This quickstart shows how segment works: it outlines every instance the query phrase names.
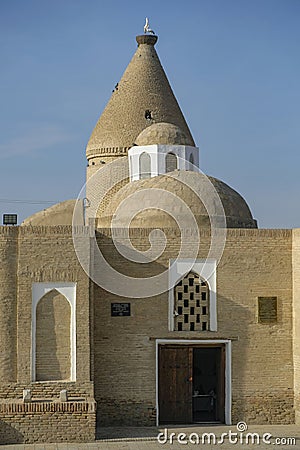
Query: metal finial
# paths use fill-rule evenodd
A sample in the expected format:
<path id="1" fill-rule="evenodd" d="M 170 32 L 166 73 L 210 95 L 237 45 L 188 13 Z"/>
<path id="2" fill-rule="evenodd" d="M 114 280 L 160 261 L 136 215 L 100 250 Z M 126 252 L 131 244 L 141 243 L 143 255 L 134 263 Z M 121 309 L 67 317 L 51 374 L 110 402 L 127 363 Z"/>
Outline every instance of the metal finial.
<path id="1" fill-rule="evenodd" d="M 149 25 L 149 21 L 147 17 L 146 16 L 144 28 L 144 32 L 145 34 L 148 33 L 155 34 L 155 32 L 151 29 Z"/>

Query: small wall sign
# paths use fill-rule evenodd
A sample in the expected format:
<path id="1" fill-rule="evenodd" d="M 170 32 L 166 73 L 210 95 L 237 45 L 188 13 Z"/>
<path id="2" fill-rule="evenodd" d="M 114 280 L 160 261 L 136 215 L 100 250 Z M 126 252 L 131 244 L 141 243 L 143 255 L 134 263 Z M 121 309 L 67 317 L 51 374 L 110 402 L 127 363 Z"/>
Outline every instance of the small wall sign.
<path id="1" fill-rule="evenodd" d="M 260 323 L 264 323 L 268 324 L 277 322 L 277 297 L 258 297 L 258 320 Z"/>
<path id="2" fill-rule="evenodd" d="M 131 314 L 130 307 L 130 303 L 111 303 L 111 316 L 115 317 L 126 316 L 130 316 Z"/>

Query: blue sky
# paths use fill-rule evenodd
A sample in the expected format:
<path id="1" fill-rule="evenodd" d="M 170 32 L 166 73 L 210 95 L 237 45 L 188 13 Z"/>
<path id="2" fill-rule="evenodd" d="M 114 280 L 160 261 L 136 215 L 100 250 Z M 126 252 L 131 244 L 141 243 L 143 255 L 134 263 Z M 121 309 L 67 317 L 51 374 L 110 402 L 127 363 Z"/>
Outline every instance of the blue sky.
<path id="1" fill-rule="evenodd" d="M 223 180 L 245 197 L 261 228 L 300 228 L 300 172 L 300 59 L 299 55 L 300 33 L 300 0 L 187 0 L 183 2 L 165 1 L 37 0 L 0 0 L 0 100 L 0 213 L 18 213 L 20 220 L 49 205 L 27 202 L 52 201 L 56 202 L 76 197 L 85 179 L 86 162 L 85 147 L 93 128 L 113 89 L 129 62 L 136 48 L 135 35 L 142 33 L 145 16 L 150 17 L 150 24 L 159 37 L 156 49 L 201 153 L 201 167 L 204 172 Z M 6 204 L 2 199 L 22 201 Z"/>

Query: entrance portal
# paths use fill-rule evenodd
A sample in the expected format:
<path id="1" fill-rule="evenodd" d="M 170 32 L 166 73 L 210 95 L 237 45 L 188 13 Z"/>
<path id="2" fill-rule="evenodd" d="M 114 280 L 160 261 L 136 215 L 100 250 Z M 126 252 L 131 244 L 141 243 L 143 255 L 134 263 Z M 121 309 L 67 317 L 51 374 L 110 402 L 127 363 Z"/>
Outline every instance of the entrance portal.
<path id="1" fill-rule="evenodd" d="M 159 345 L 159 381 L 158 386 L 159 390 L 158 394 L 159 402 L 159 419 L 160 424 L 184 424 L 202 422 L 219 422 L 224 423 L 225 401 L 225 346 L 221 344 L 208 346 L 192 345 Z"/>

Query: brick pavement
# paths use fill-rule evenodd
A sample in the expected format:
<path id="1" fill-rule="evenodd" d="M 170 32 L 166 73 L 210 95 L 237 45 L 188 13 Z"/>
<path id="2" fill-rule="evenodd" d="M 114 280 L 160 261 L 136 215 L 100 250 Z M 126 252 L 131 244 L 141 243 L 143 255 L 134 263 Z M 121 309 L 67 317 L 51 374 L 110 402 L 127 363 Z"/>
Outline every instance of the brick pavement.
<path id="1" fill-rule="evenodd" d="M 229 442 L 227 438 L 223 444 L 213 443 L 208 444 L 206 438 L 206 444 L 180 444 L 177 440 L 178 433 L 185 433 L 188 437 L 192 433 L 202 436 L 203 433 L 215 433 L 218 441 L 223 433 L 236 432 L 236 426 L 203 426 L 177 427 L 168 428 L 168 442 L 165 444 L 160 444 L 157 440 L 157 434 L 165 429 L 163 428 L 149 427 L 129 428 L 104 428 L 99 431 L 99 438 L 96 442 L 79 444 L 75 443 L 31 444 L 26 445 L 22 444 L 1 446 L 1 450 L 83 450 L 87 449 L 100 450 L 153 450 L 166 449 L 171 450 L 204 448 L 207 449 L 214 449 L 219 448 L 225 450 L 233 449 L 264 450 L 272 448 L 285 449 L 289 450 L 294 449 L 300 449 L 300 426 L 295 425 L 261 426 L 251 425 L 246 432 L 258 433 L 261 439 L 264 433 L 270 433 L 273 437 L 268 444 L 260 442 L 260 445 L 248 444 L 236 444 Z M 288 444 L 286 440 L 276 444 L 274 438 L 291 438 L 295 437 L 295 444 L 292 443 Z M 171 433 L 176 433 L 176 437 L 172 443 L 170 443 L 170 437 Z M 191 436 L 195 438 L 195 434 Z"/>

